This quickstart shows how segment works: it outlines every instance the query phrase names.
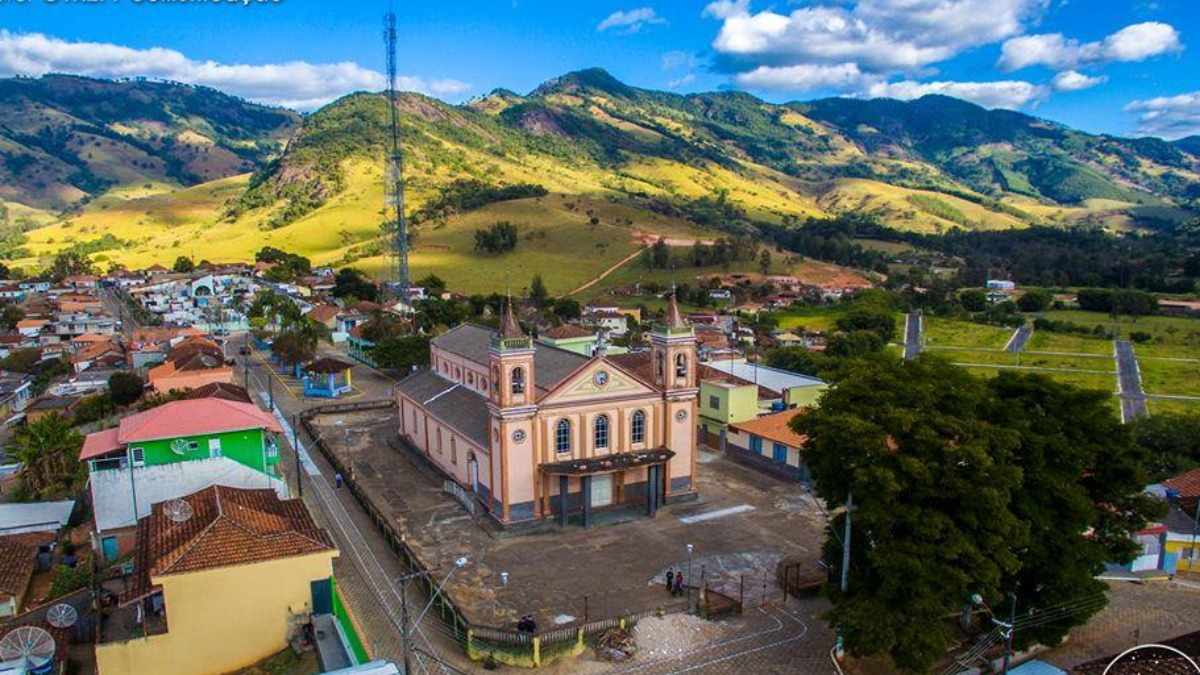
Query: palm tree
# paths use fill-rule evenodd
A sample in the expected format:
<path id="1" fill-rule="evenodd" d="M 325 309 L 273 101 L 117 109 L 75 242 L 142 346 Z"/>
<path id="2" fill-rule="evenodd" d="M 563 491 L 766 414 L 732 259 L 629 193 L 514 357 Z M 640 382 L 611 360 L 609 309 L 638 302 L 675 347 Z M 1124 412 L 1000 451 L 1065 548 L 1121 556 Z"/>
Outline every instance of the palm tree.
<path id="1" fill-rule="evenodd" d="M 21 474 L 24 486 L 33 499 L 47 499 L 71 495 L 81 487 L 85 475 L 83 464 L 77 459 L 84 440 L 83 436 L 71 426 L 70 421 L 57 413 L 51 413 L 15 431 L 11 454 L 24 465 Z"/>

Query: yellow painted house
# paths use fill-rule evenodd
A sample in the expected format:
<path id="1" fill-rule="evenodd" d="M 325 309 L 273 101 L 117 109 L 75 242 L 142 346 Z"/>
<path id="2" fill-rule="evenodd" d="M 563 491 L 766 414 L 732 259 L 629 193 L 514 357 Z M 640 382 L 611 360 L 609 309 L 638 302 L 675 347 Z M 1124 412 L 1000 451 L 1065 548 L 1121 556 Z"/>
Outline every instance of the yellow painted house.
<path id="1" fill-rule="evenodd" d="M 300 500 L 280 500 L 273 490 L 249 490 L 214 486 L 180 499 L 154 504 L 150 515 L 139 520 L 133 579 L 129 590 L 121 596 L 119 608 L 103 618 L 96 654 L 99 675 L 218 675 L 249 666 L 288 647 L 288 638 L 304 628 L 313 612 L 329 613 L 333 558 L 338 554 L 328 534 L 317 527 Z"/>

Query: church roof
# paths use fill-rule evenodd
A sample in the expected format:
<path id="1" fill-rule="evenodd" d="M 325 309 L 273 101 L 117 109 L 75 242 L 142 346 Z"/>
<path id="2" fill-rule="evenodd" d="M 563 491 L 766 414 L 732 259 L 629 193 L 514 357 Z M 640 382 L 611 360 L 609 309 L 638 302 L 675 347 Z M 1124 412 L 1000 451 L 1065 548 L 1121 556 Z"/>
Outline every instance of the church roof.
<path id="1" fill-rule="evenodd" d="M 500 328 L 500 337 L 504 339 L 527 337 L 515 316 L 511 299 L 509 299 L 506 304 L 505 309 Z"/>
<path id="2" fill-rule="evenodd" d="M 589 360 L 585 356 L 540 343 L 534 343 L 534 374 L 536 387 L 549 391 L 585 364 Z M 472 361 L 486 367 L 488 363 L 488 353 L 494 331 L 488 327 L 465 323 L 433 339 L 433 344 L 440 349 Z"/>
<path id="3" fill-rule="evenodd" d="M 485 449 L 488 445 L 488 433 L 489 419 L 486 399 L 472 390 L 442 377 L 432 370 L 424 369 L 413 373 L 398 382 L 396 386 L 397 390 L 418 403 L 431 414 L 461 433 L 474 443 Z"/>

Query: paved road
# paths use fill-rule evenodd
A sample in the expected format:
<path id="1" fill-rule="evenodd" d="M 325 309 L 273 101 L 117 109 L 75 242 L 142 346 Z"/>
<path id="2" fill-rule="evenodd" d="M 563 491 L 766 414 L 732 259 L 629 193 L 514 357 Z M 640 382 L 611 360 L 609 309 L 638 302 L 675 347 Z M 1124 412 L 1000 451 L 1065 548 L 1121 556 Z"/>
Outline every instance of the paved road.
<path id="1" fill-rule="evenodd" d="M 1029 340 L 1032 336 L 1033 332 L 1033 328 L 1029 323 L 1018 328 L 1015 332 L 1005 348 L 1005 352 L 1015 353 L 1019 353 L 1024 351 Z"/>
<path id="2" fill-rule="evenodd" d="M 1125 341 L 1115 341 L 1114 343 L 1123 422 L 1130 422 L 1149 415 L 1137 361 L 1132 343 Z"/>
<path id="3" fill-rule="evenodd" d="M 908 360 L 916 359 L 921 349 L 921 344 L 923 328 L 923 318 L 922 313 L 917 310 L 906 315 L 905 327 L 904 358 Z"/>

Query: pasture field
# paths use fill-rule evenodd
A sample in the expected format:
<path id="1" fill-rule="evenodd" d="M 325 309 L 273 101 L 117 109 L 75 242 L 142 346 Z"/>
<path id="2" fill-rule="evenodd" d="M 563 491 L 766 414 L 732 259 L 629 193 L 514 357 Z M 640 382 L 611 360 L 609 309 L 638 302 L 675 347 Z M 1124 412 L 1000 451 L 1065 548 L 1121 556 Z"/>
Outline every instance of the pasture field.
<path id="1" fill-rule="evenodd" d="M 925 345 L 932 347 L 946 347 L 992 349 L 999 350 L 1004 348 L 1013 334 L 1015 330 L 967 321 L 952 320 L 926 316 L 924 320 Z"/>
<path id="2" fill-rule="evenodd" d="M 1152 398 L 1147 401 L 1148 409 L 1152 415 L 1160 414 L 1191 415 L 1191 416 L 1200 415 L 1200 401 L 1183 400 L 1175 399 L 1164 399 Z"/>
<path id="3" fill-rule="evenodd" d="M 1175 395 L 1200 396 L 1200 362 L 1185 362 L 1139 357 L 1138 363 L 1144 389 L 1147 394 L 1158 395 Z"/>
<path id="4" fill-rule="evenodd" d="M 1026 352 L 1048 352 L 1078 354 L 1092 354 L 1113 357 L 1113 345 L 1111 340 L 1066 333 L 1057 333 L 1035 330 L 1026 346 Z"/>

